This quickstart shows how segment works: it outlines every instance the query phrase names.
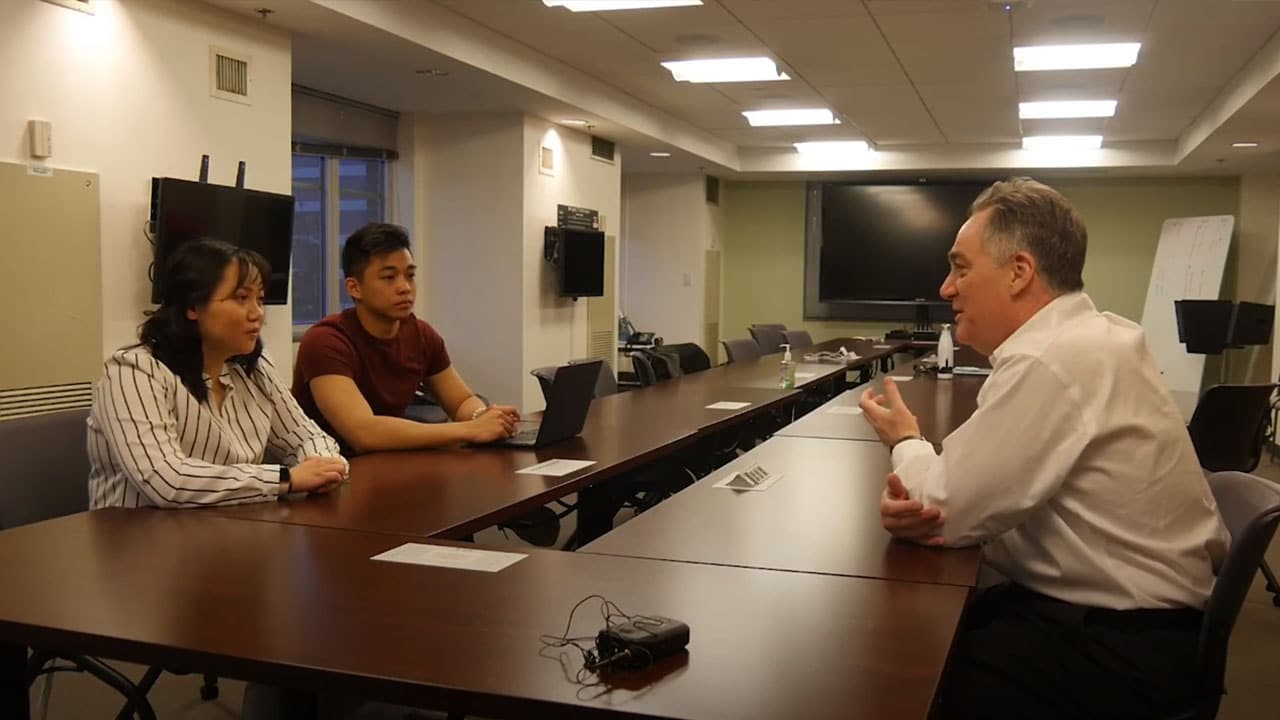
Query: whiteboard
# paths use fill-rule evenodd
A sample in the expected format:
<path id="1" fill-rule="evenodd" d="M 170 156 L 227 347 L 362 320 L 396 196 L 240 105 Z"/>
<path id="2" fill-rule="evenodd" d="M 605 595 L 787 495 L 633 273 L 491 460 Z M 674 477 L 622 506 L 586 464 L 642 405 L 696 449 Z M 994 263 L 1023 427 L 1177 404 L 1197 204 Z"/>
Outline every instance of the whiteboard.
<path id="1" fill-rule="evenodd" d="M 1145 332 L 1148 346 L 1162 375 L 1185 418 L 1189 418 L 1198 399 L 1206 356 L 1188 353 L 1178 338 L 1174 301 L 1185 299 L 1219 299 L 1221 287 L 1234 221 L 1231 215 L 1210 216 L 1166 219 L 1162 227 L 1141 322 Z"/>

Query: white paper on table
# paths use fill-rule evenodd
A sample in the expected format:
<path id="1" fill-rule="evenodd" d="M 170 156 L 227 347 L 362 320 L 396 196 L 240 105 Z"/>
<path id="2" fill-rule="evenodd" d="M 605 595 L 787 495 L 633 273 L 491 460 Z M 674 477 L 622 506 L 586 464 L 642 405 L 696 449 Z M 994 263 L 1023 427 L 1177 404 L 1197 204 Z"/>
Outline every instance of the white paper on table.
<path id="1" fill-rule="evenodd" d="M 516 474 L 538 475 L 542 476 L 559 477 L 567 475 L 595 464 L 596 461 L 560 459 L 552 459 L 516 471 Z"/>
<path id="2" fill-rule="evenodd" d="M 798 372 L 794 375 L 796 380 L 804 380 L 813 378 L 817 376 L 817 373 L 809 372 Z"/>
<path id="3" fill-rule="evenodd" d="M 893 347 L 892 345 L 886 344 L 878 344 L 873 346 L 874 349 L 887 349 Z"/>
<path id="4" fill-rule="evenodd" d="M 736 410 L 751 406 L 750 402 L 721 401 L 707 406 L 705 409 L 714 410 Z"/>
<path id="5" fill-rule="evenodd" d="M 911 376 L 887 376 L 899 383 L 904 382 L 908 382 L 915 378 Z"/>
<path id="6" fill-rule="evenodd" d="M 842 415 L 858 415 L 863 413 L 862 409 L 857 406 L 836 406 L 827 410 L 828 413 Z"/>
<path id="7" fill-rule="evenodd" d="M 525 558 L 526 554 L 444 546 L 439 546 L 416 543 L 407 543 L 374 556 L 373 560 L 486 572 L 497 572 Z"/>

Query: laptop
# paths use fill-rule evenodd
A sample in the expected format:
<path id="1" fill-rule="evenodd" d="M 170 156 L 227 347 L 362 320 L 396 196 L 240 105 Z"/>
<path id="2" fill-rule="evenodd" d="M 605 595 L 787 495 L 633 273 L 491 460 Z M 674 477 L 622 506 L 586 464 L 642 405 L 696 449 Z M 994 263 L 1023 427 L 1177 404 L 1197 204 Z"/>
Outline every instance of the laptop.
<path id="1" fill-rule="evenodd" d="M 501 445 L 538 448 L 577 436 L 582 431 L 595 391 L 597 380 L 602 370 L 603 360 L 589 361 L 558 367 L 547 396 L 547 407 L 540 422 L 520 421 L 517 427 L 517 433 L 514 437 L 497 442 Z"/>

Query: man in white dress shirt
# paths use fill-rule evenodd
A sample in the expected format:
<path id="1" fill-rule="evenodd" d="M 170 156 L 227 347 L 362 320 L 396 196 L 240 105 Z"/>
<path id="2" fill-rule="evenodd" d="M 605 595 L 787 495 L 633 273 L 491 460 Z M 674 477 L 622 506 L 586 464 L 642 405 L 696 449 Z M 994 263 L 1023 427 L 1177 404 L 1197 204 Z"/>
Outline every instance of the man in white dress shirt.
<path id="1" fill-rule="evenodd" d="M 1063 195 L 1028 178 L 995 183 L 977 199 L 950 252 L 951 270 L 940 293 L 955 309 L 957 340 L 991 357 L 993 371 L 980 392 L 976 413 L 943 441 L 940 455 L 925 438 L 890 378 L 882 395 L 866 392 L 860 405 L 894 459 L 880 508 L 884 527 L 901 539 L 939 547 L 983 545 L 984 561 L 1011 581 L 980 592 L 968 610 L 938 697 L 942 717 L 1129 718 L 1160 717 L 1188 706 L 1198 686 L 1194 660 L 1200 620 L 1228 539 L 1182 420 L 1149 353 L 1139 325 L 1097 309 L 1082 288 L 1087 236 L 1083 221 Z"/>

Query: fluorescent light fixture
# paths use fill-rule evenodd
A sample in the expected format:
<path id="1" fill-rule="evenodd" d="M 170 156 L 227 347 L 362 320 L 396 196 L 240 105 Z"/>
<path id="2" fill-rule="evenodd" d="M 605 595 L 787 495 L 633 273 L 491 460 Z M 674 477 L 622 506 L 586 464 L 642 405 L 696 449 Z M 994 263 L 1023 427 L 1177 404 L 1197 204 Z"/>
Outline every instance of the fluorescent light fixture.
<path id="1" fill-rule="evenodd" d="M 1089 101 L 1067 101 L 1025 102 L 1019 103 L 1019 118 L 1024 119 L 1092 118 L 1107 117 L 1114 116 L 1117 104 L 1117 100 L 1091 100 Z"/>
<path id="2" fill-rule="evenodd" d="M 570 118 L 566 119 L 562 119 L 558 121 L 560 124 L 571 125 L 582 125 L 584 126 L 589 124 L 589 120 L 574 118 Z"/>
<path id="3" fill-rule="evenodd" d="M 1233 148 L 1255 148 L 1259 147 L 1259 143 L 1255 142 L 1236 142 L 1231 144 Z"/>
<path id="4" fill-rule="evenodd" d="M 677 7 L 698 6 L 703 4 L 702 0 L 543 0 L 543 4 L 548 7 L 563 7 L 573 12 L 587 12 Z"/>
<path id="5" fill-rule="evenodd" d="M 662 62 L 661 65 L 669 70 L 677 82 L 707 83 L 752 82 L 789 80 L 789 76 L 779 71 L 773 59 L 766 57 L 744 57 L 736 58 L 712 59 Z"/>
<path id="6" fill-rule="evenodd" d="M 1135 64 L 1141 43 L 1104 43 L 1098 44 L 1036 46 L 1014 47 L 1014 71 L 1075 70 L 1129 67 Z"/>
<path id="7" fill-rule="evenodd" d="M 1060 136 L 1028 136 L 1023 138 L 1023 150 L 1083 150 L 1100 148 L 1103 140 L 1102 135 L 1062 135 Z"/>
<path id="8" fill-rule="evenodd" d="M 671 157 L 671 152 L 650 152 L 649 156 L 657 158 L 667 158 Z"/>
<path id="9" fill-rule="evenodd" d="M 839 120 L 835 118 L 831 110 L 823 108 L 772 110 L 746 111 L 742 113 L 752 127 L 818 125 L 829 125 L 838 124 Z"/>
<path id="10" fill-rule="evenodd" d="M 843 155 L 864 154 L 872 151 L 867 141 L 811 141 L 809 142 L 797 142 L 792 144 L 800 154 L 824 155 Z"/>

